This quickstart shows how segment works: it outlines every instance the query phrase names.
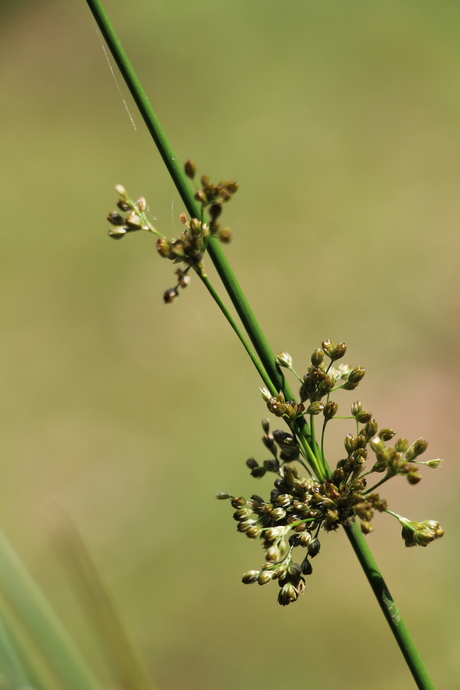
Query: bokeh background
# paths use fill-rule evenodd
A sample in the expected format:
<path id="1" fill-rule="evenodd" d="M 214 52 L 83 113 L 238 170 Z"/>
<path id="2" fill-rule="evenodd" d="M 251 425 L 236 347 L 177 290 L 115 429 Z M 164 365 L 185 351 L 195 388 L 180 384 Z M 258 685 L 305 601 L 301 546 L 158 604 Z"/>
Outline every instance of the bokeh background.
<path id="1" fill-rule="evenodd" d="M 135 234 L 118 243 L 108 239 L 105 217 L 117 202 L 113 184 L 123 183 L 132 196 L 145 195 L 162 232 L 179 235 L 182 205 L 121 79 L 114 80 L 93 20 L 84 1 L 3 2 L 0 30 L 2 123 L 2 421 L 1 525 L 91 662 L 97 664 L 97 641 L 90 636 L 49 537 L 56 503 L 73 518 L 127 626 L 146 659 L 158 690 L 255 690 L 279 687 L 412 689 L 412 681 L 343 533 L 326 535 L 304 598 L 286 609 L 276 605 L 277 585 L 243 587 L 241 574 L 262 564 L 259 547 L 235 532 L 230 505 L 213 500 L 216 491 L 269 494 L 269 479 L 256 484 L 243 464 L 249 455 L 264 460 L 260 422 L 265 415 L 257 375 L 219 312 L 196 279 L 175 305 L 164 307 L 161 293 L 173 284 L 172 266 L 157 257 L 152 236 Z M 224 213 L 235 234 L 227 254 L 275 351 L 289 350 L 300 372 L 324 337 L 348 343 L 347 362 L 367 367 L 358 395 L 342 397 L 342 411 L 358 396 L 381 422 L 412 440 L 422 435 L 430 441 L 429 456 L 447 458 L 440 471 L 427 471 L 417 488 L 395 479 L 385 492 L 393 509 L 414 519 L 437 518 L 447 531 L 444 539 L 427 549 L 404 549 L 395 520 L 377 515 L 370 545 L 438 689 L 453 690 L 460 686 L 458 453 L 460 144 L 460 7 L 455 0 L 264 2 L 108 0 L 105 6 L 179 158 L 196 158 L 201 172 L 238 179 L 241 189 Z M 339 438 L 350 430 L 340 422 L 328 457 L 341 457 Z"/>

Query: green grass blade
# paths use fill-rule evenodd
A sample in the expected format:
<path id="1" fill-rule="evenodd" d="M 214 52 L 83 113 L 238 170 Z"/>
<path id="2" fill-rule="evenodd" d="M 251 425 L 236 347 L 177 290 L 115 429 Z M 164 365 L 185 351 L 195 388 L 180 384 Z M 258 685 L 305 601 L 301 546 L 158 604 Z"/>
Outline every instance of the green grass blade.
<path id="1" fill-rule="evenodd" d="M 0 593 L 0 614 L 9 633 L 10 640 L 14 647 L 20 664 L 30 683 L 25 686 L 8 685 L 8 690 L 24 689 L 51 690 L 67 690 L 59 679 L 47 659 L 43 655 L 35 639 L 24 622 L 18 617 L 17 613 L 6 600 L 4 596 Z M 4 690 L 1 684 L 0 689 Z"/>
<path id="2" fill-rule="evenodd" d="M 80 602 L 86 618 L 91 625 L 91 632 L 96 638 L 99 649 L 104 653 L 109 671 L 114 681 L 114 686 L 122 690 L 153 690 L 153 685 L 143 661 L 129 638 L 113 603 L 101 580 L 80 536 L 73 523 L 63 510 L 59 510 L 56 514 L 53 538 L 60 556 L 66 568 L 69 580 Z"/>
<path id="3" fill-rule="evenodd" d="M 102 690 L 100 685 L 43 594 L 3 534 L 0 531 L 0 587 L 4 599 L 33 639 L 47 663 L 53 668 L 66 690 Z"/>
<path id="4" fill-rule="evenodd" d="M 27 671 L 22 662 L 21 657 L 13 641 L 4 620 L 1 616 L 0 619 L 0 688 L 6 687 L 12 690 L 19 690 L 23 688 L 31 688 L 32 684 L 29 678 Z"/>

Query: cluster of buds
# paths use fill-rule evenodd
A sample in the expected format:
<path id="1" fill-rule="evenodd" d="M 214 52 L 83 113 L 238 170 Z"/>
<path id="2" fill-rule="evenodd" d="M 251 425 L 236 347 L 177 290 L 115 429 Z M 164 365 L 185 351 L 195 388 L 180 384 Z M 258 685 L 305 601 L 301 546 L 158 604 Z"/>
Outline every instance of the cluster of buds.
<path id="1" fill-rule="evenodd" d="M 425 547 L 434 540 L 443 536 L 444 531 L 437 521 L 430 520 L 426 520 L 421 523 L 408 520 L 407 518 L 394 514 L 402 525 L 402 536 L 407 547 L 417 546 L 416 545 Z"/>
<path id="2" fill-rule="evenodd" d="M 190 282 L 189 270 L 192 269 L 203 278 L 206 276 L 203 259 L 210 238 L 215 237 L 224 244 L 231 241 L 231 229 L 221 226 L 218 220 L 222 212 L 222 205 L 230 200 L 239 187 L 235 181 L 224 180 L 217 184 L 211 183 L 207 175 L 202 175 L 201 180 L 201 187 L 197 189 L 195 197 L 201 206 L 202 217 L 188 220 L 183 212 L 179 217 L 184 229 L 179 238 L 169 240 L 154 227 L 146 215 L 147 201 L 142 197 L 136 201 L 131 200 L 122 184 L 115 187 L 119 195 L 117 210 L 110 213 L 106 219 L 112 224 L 107 234 L 114 239 L 122 239 L 127 233 L 139 230 L 145 230 L 154 234 L 158 237 L 156 248 L 159 255 L 183 266 L 176 271 L 177 281 L 174 287 L 167 289 L 163 296 L 165 303 L 172 303 L 178 298 L 180 288 L 184 289 Z M 196 174 L 196 164 L 192 161 L 186 161 L 185 170 L 188 177 L 194 181 Z M 205 210 L 209 217 L 209 222 L 205 222 L 204 217 Z"/>
<path id="3" fill-rule="evenodd" d="M 236 180 L 223 180 L 216 184 L 211 182 L 209 176 L 205 174 L 200 177 L 200 185 L 197 184 L 197 168 L 194 161 L 188 160 L 185 165 L 185 174 L 194 182 L 196 189 L 195 198 L 201 205 L 203 212 L 206 208 L 210 218 L 209 229 L 211 236 L 215 236 L 223 243 L 230 243 L 232 235 L 230 228 L 220 226 L 219 219 L 223 209 L 223 204 L 228 203 L 239 188 Z"/>
<path id="4" fill-rule="evenodd" d="M 371 439 L 370 443 L 371 447 L 375 454 L 377 460 L 371 471 L 381 473 L 386 472 L 387 478 L 397 475 L 401 475 L 405 476 L 410 484 L 417 484 L 422 478 L 418 470 L 418 466 L 423 465 L 433 468 L 437 468 L 442 460 L 434 459 L 424 462 L 417 461 L 417 458 L 427 450 L 428 443 L 425 439 L 420 438 L 410 445 L 407 439 L 401 438 L 397 440 L 393 447 L 386 447 L 385 442 L 386 438 L 382 438 L 382 433 L 378 436 Z"/>
<path id="5" fill-rule="evenodd" d="M 265 563 L 260 570 L 251 570 L 244 574 L 242 580 L 246 584 L 257 583 L 262 586 L 273 580 L 277 580 L 280 588 L 277 601 L 284 606 L 296 600 L 305 587 L 305 577 L 313 572 L 311 561 L 320 551 L 320 540 L 312 533 L 318 530 L 318 510 L 308 505 L 315 483 L 307 479 L 299 479 L 295 466 L 287 464 L 278 468 L 279 476 L 271 493 L 270 501 L 266 502 L 259 495 L 252 495 L 250 499 L 221 492 L 216 497 L 221 500 L 229 499 L 235 511 L 232 516 L 238 522 L 237 529 L 251 539 L 260 538 L 265 552 Z M 298 545 L 306 550 L 300 563 L 294 563 L 292 555 L 293 551 Z"/>
<path id="6" fill-rule="evenodd" d="M 267 407 L 271 413 L 278 417 L 284 417 L 291 420 L 294 420 L 305 412 L 305 407 L 302 403 L 298 404 L 295 401 L 291 400 L 286 401 L 283 393 L 281 390 L 276 396 L 272 396 L 268 389 L 262 387 L 261 392 L 263 398 L 267 404 Z"/>
<path id="7" fill-rule="evenodd" d="M 236 510 L 233 515 L 238 524 L 236 529 L 251 539 L 260 539 L 265 553 L 265 564 L 258 570 L 251 570 L 243 575 L 243 582 L 263 584 L 276 579 L 280 587 L 278 601 L 283 606 L 295 601 L 305 587 L 305 576 L 312 573 L 311 560 L 320 550 L 319 530 L 332 531 L 357 521 L 366 536 L 374 529 L 372 522 L 375 511 L 388 513 L 398 519 L 402 526 L 402 535 L 406 546 L 425 545 L 444 535 L 438 522 L 430 520 L 420 523 L 410 521 L 389 510 L 386 501 L 374 490 L 396 475 L 404 475 L 412 485 L 419 481 L 418 464 L 436 468 L 441 463 L 439 459 L 421 463 L 416 459 L 427 449 L 427 442 L 421 438 L 411 444 L 405 439 L 398 439 L 391 448 L 386 445 L 395 435 L 395 431 L 386 427 L 380 428 L 377 422 L 358 400 L 352 403 L 350 415 L 345 418 L 354 421 L 355 433 L 346 434 L 344 441 L 346 457 L 339 459 L 333 472 L 326 463 L 323 444 L 326 425 L 337 416 L 338 404 L 330 399 L 330 394 L 339 389 L 354 390 L 363 378 L 365 369 L 334 364 L 347 351 L 344 342 L 334 346 L 328 339 L 311 355 L 311 364 L 302 378 L 293 369 L 291 356 L 282 352 L 277 358 L 278 364 L 290 370 L 300 382 L 300 402 L 285 399 L 284 394 L 271 395 L 267 389 L 262 389 L 262 395 L 270 412 L 286 421 L 290 431 L 276 430 L 270 433 L 269 420 L 263 420 L 263 444 L 272 456 L 260 464 L 252 457 L 245 462 L 253 477 L 259 479 L 269 472 L 277 475 L 268 501 L 255 494 L 248 499 L 224 493 L 217 494 L 218 499 L 229 499 Z M 300 437 L 300 418 L 308 415 L 312 433 L 309 440 L 319 438 L 314 432 L 314 420 L 322 413 L 321 447 L 312 442 L 312 451 L 317 459 L 316 475 Z M 306 548 L 306 554 L 297 564 L 292 558 L 296 547 Z M 369 452 L 376 456 L 371 470 L 366 469 Z M 300 477 L 298 466 L 295 462 L 308 471 L 308 477 Z M 368 480 L 373 473 L 377 474 L 374 484 Z M 318 474 L 317 467 L 324 469 Z"/>
<path id="8" fill-rule="evenodd" d="M 107 234 L 113 239 L 118 240 L 123 238 L 126 234 L 134 231 L 145 230 L 159 235 L 146 216 L 147 204 L 145 198 L 141 197 L 136 201 L 130 200 L 125 189 L 122 185 L 116 185 L 115 188 L 119 195 L 119 199 L 117 205 L 118 210 L 110 212 L 106 219 L 112 224 Z"/>

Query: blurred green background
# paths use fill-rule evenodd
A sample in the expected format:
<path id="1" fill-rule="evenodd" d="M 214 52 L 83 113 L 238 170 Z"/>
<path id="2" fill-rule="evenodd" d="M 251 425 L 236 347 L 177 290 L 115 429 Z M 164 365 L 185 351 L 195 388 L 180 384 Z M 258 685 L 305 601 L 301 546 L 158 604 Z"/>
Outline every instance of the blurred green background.
<path id="1" fill-rule="evenodd" d="M 256 374 L 229 328 L 196 279 L 174 307 L 164 307 L 161 293 L 173 284 L 173 267 L 156 256 L 154 239 L 145 233 L 115 243 L 107 238 L 106 214 L 115 207 L 114 183 L 123 183 L 133 197 L 145 194 L 161 231 L 178 236 L 183 207 L 120 77 L 118 83 L 136 125 L 134 129 L 106 60 L 100 38 L 84 1 L 25 2 L 4 2 L 0 29 L 2 120 L 2 458 L 0 515 L 2 526 L 90 660 L 97 665 L 97 641 L 91 639 L 49 539 L 56 502 L 74 519 L 160 690 L 263 690 L 275 688 L 412 689 L 413 683 L 343 533 L 326 535 L 304 598 L 285 609 L 276 604 L 277 586 L 243 587 L 241 573 L 262 564 L 260 547 L 236 533 L 229 505 L 214 501 L 215 491 L 269 494 L 269 479 L 256 484 L 243 464 L 249 455 L 264 460 L 259 420 L 266 415 Z M 422 435 L 430 441 L 429 457 L 446 457 L 445 465 L 414 488 L 396 479 L 385 492 L 393 509 L 416 520 L 437 518 L 446 530 L 445 538 L 428 549 L 405 550 L 395 520 L 377 515 L 370 545 L 438 689 L 454 690 L 460 686 L 458 569 L 460 564 L 457 439 L 458 403 L 460 160 L 460 6 L 455 0 L 264 2 L 107 1 L 105 6 L 179 158 L 196 158 L 201 172 L 238 179 L 241 189 L 224 214 L 235 235 L 227 254 L 275 351 L 289 350 L 299 371 L 305 370 L 312 350 L 325 338 L 348 343 L 347 362 L 367 368 L 358 396 L 380 421 L 412 440 Z M 339 438 L 350 430 L 341 422 L 328 459 L 341 457 Z M 342 410 L 357 398 L 342 396 Z"/>

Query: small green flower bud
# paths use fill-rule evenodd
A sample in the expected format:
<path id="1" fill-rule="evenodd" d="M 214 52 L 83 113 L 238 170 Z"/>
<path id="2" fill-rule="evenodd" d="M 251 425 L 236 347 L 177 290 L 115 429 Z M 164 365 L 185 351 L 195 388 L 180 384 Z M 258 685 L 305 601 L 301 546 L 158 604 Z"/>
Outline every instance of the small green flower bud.
<path id="1" fill-rule="evenodd" d="M 433 468 L 438 468 L 443 460 L 438 458 L 439 459 L 435 459 L 428 461 L 425 463 L 428 467 Z"/>
<path id="2" fill-rule="evenodd" d="M 285 606 L 297 600 L 298 596 L 297 590 L 295 588 L 291 583 L 287 583 L 280 589 L 278 597 L 278 603 L 283 606 Z"/>
<path id="3" fill-rule="evenodd" d="M 265 540 L 270 543 L 275 541 L 280 538 L 283 534 L 285 530 L 281 527 L 273 527 L 268 529 L 264 531 Z"/>
<path id="4" fill-rule="evenodd" d="M 428 446 L 428 442 L 422 438 L 417 439 L 408 449 L 405 454 L 406 460 L 411 461 L 425 452 Z"/>
<path id="5" fill-rule="evenodd" d="M 263 498 L 255 494 L 254 493 L 251 497 L 249 504 L 251 505 L 253 509 L 260 508 L 263 504 L 264 506 L 265 502 Z"/>
<path id="6" fill-rule="evenodd" d="M 171 249 L 172 255 L 173 253 L 175 257 L 179 257 L 181 258 L 185 256 L 184 244 L 183 243 L 181 239 L 177 240 L 172 243 Z"/>
<path id="7" fill-rule="evenodd" d="M 314 367 L 319 367 L 323 361 L 324 359 L 324 352 L 323 350 L 318 348 L 312 353 L 311 358 L 311 362 Z"/>
<path id="8" fill-rule="evenodd" d="M 240 496 L 235 496 L 237 497 L 232 497 L 231 504 L 236 509 L 241 507 L 246 506 L 247 502 L 246 499 Z"/>
<path id="9" fill-rule="evenodd" d="M 280 552 L 278 548 L 274 546 L 272 546 L 267 549 L 266 554 L 265 556 L 267 561 L 272 562 L 276 562 L 280 560 Z"/>
<path id="10" fill-rule="evenodd" d="M 181 275 L 179 279 L 179 283 L 180 287 L 185 288 L 190 284 L 191 280 L 191 276 L 189 275 Z"/>
<path id="11" fill-rule="evenodd" d="M 122 227 L 111 227 L 108 231 L 108 235 L 113 239 L 118 240 L 124 237 L 127 231 L 126 228 Z"/>
<path id="12" fill-rule="evenodd" d="M 343 357 L 345 354 L 347 347 L 345 343 L 343 342 L 339 342 L 333 349 L 330 355 L 331 361 L 335 361 Z"/>
<path id="13" fill-rule="evenodd" d="M 130 204 L 124 199 L 120 199 L 117 204 L 117 207 L 124 212 L 126 212 L 130 210 Z"/>
<path id="14" fill-rule="evenodd" d="M 334 417 L 337 413 L 338 409 L 338 405 L 336 402 L 330 401 L 325 404 L 323 412 L 324 418 L 325 416 L 326 421 L 328 421 Z"/>
<path id="15" fill-rule="evenodd" d="M 194 198 L 198 201 L 203 205 L 205 205 L 208 201 L 207 197 L 203 190 L 199 190 L 195 193 Z"/>
<path id="16" fill-rule="evenodd" d="M 263 466 L 259 466 L 257 467 L 256 467 L 251 470 L 251 474 L 253 477 L 258 479 L 263 477 L 266 473 L 267 472 L 267 468 Z"/>
<path id="17" fill-rule="evenodd" d="M 212 183 L 207 183 L 209 184 L 203 185 L 203 190 L 208 200 L 211 201 L 217 196 L 218 191 L 216 185 Z"/>
<path id="18" fill-rule="evenodd" d="M 359 401 L 355 401 L 357 402 L 353 402 L 351 406 L 351 415 L 354 417 L 362 411 L 362 403 Z"/>
<path id="19" fill-rule="evenodd" d="M 232 195 L 236 193 L 238 189 L 238 183 L 234 180 L 230 180 L 232 181 L 226 181 L 224 184 L 225 188 L 228 192 L 228 193 Z"/>
<path id="20" fill-rule="evenodd" d="M 396 432 L 392 429 L 388 428 L 383 428 L 379 431 L 378 435 L 382 441 L 387 441 L 391 440 L 394 436 Z"/>
<path id="21" fill-rule="evenodd" d="M 142 222 L 140 218 L 136 213 L 132 212 L 126 217 L 126 224 L 130 230 L 138 230 L 142 228 Z"/>
<path id="22" fill-rule="evenodd" d="M 121 197 L 125 198 L 127 197 L 127 193 L 123 185 L 117 185 L 116 184 L 115 189 L 117 192 Z"/>
<path id="23" fill-rule="evenodd" d="M 334 346 L 331 340 L 326 340 L 322 342 L 322 348 L 326 355 L 327 355 L 330 359 L 334 349 Z"/>
<path id="24" fill-rule="evenodd" d="M 260 572 L 258 577 L 257 580 L 258 584 L 261 585 L 268 584 L 266 583 L 270 582 L 273 577 L 273 572 L 265 570 Z"/>
<path id="25" fill-rule="evenodd" d="M 337 486 L 343 481 L 345 477 L 345 473 L 343 468 L 341 467 L 337 467 L 333 474 L 332 478 L 332 482 Z"/>
<path id="26" fill-rule="evenodd" d="M 348 381 L 352 383 L 359 383 L 365 375 L 365 371 L 363 367 L 355 367 L 350 373 L 348 377 Z"/>
<path id="27" fill-rule="evenodd" d="M 196 218 L 191 218 L 190 223 L 190 228 L 192 235 L 197 236 L 199 236 L 201 232 L 201 221 Z"/>
<path id="28" fill-rule="evenodd" d="M 120 226 L 124 225 L 124 220 L 122 216 L 118 213 L 114 211 L 108 214 L 107 219 L 111 224 L 116 226 Z"/>
<path id="29" fill-rule="evenodd" d="M 356 440 L 355 436 L 351 434 L 347 434 L 344 440 L 344 445 L 346 450 L 349 455 L 351 455 L 356 448 Z"/>
<path id="30" fill-rule="evenodd" d="M 233 497 L 229 494 L 225 492 L 218 492 L 216 495 L 216 499 L 221 500 L 225 500 Z"/>
<path id="31" fill-rule="evenodd" d="M 239 508 L 234 512 L 233 517 L 235 520 L 240 521 L 244 520 L 249 517 L 252 513 L 252 509 L 251 508 L 241 507 L 243 508 Z"/>
<path id="32" fill-rule="evenodd" d="M 347 381 L 342 386 L 344 390 L 354 390 L 358 385 L 364 376 L 365 372 L 364 368 L 360 367 L 355 367 L 349 374 Z"/>
<path id="33" fill-rule="evenodd" d="M 191 179 L 194 179 L 197 169 L 196 163 L 192 160 L 188 159 L 184 166 L 185 175 Z"/>
<path id="34" fill-rule="evenodd" d="M 364 424 L 368 423 L 372 417 L 371 413 L 367 412 L 368 411 L 363 410 L 361 402 L 357 401 L 358 402 L 353 403 L 351 409 L 351 415 L 355 418 L 357 422 Z"/>
<path id="35" fill-rule="evenodd" d="M 371 419 L 366 423 L 364 428 L 360 431 L 367 437 L 365 438 L 369 439 L 374 436 L 376 436 L 378 429 L 378 425 L 375 419 Z"/>
<path id="36" fill-rule="evenodd" d="M 293 581 L 299 579 L 302 573 L 302 570 L 300 565 L 296 563 L 291 563 L 288 567 L 288 571 L 289 576 Z"/>
<path id="37" fill-rule="evenodd" d="M 265 402 L 269 402 L 272 398 L 272 396 L 270 392 L 266 387 L 260 389 L 263 398 Z"/>
<path id="38" fill-rule="evenodd" d="M 307 408 L 306 412 L 307 414 L 316 415 L 321 413 L 324 409 L 325 405 L 320 401 L 313 401 Z"/>
<path id="39" fill-rule="evenodd" d="M 166 290 L 163 296 L 164 301 L 166 304 L 175 302 L 179 296 L 178 292 L 175 288 L 171 288 L 167 290 Z"/>
<path id="40" fill-rule="evenodd" d="M 376 436 L 375 436 L 370 439 L 370 444 L 373 451 L 377 454 L 378 454 L 385 450 L 385 446 L 384 441 L 381 437 L 380 435 Z"/>
<path id="41" fill-rule="evenodd" d="M 166 258 L 170 258 L 172 253 L 172 244 L 167 239 L 163 238 L 159 238 L 157 241 L 156 246 L 157 251 L 162 257 Z"/>
<path id="42" fill-rule="evenodd" d="M 276 504 L 280 507 L 285 508 L 291 505 L 292 501 L 292 497 L 288 494 L 281 494 L 277 496 L 276 500 Z"/>
<path id="43" fill-rule="evenodd" d="M 308 546 L 308 555 L 312 558 L 316 556 L 319 553 L 321 546 L 319 539 L 317 537 L 312 540 Z"/>
<path id="44" fill-rule="evenodd" d="M 261 527 L 254 525 L 248 528 L 245 532 L 246 536 L 251 539 L 254 539 L 260 536 L 262 529 Z"/>
<path id="45" fill-rule="evenodd" d="M 232 232 L 230 228 L 224 227 L 226 228 L 223 228 L 219 229 L 217 235 L 220 242 L 224 244 L 228 244 L 231 242 L 232 236 Z"/>
<path id="46" fill-rule="evenodd" d="M 210 206 L 209 211 L 210 216 L 213 221 L 215 221 L 221 214 L 222 210 L 222 206 L 217 203 L 215 203 Z"/>
<path id="47" fill-rule="evenodd" d="M 361 433 L 357 436 L 356 441 L 356 449 L 359 450 L 364 451 L 366 444 L 367 446 L 367 441 L 366 437 L 362 434 Z M 360 457 L 364 457 L 362 452 L 361 451 Z"/>
<path id="48" fill-rule="evenodd" d="M 400 453 L 404 453 L 408 448 L 409 447 L 409 443 L 407 439 L 402 438 L 397 440 L 394 447 L 395 447 L 396 452 Z"/>
<path id="49" fill-rule="evenodd" d="M 301 524 L 294 525 L 292 528 L 294 532 L 301 533 L 307 530 L 307 525 L 304 523 L 299 523 Z M 297 544 L 298 543 L 294 544 L 297 545 Z"/>
<path id="50" fill-rule="evenodd" d="M 292 366 L 292 357 L 286 352 L 280 352 L 276 357 L 276 361 L 279 366 L 284 367 L 290 369 Z"/>
<path id="51" fill-rule="evenodd" d="M 257 581 L 259 574 L 260 571 L 252 570 L 250 570 L 244 574 L 242 578 L 242 582 L 245 584 L 251 584 Z"/>
<path id="52" fill-rule="evenodd" d="M 418 483 L 422 478 L 422 477 L 418 472 L 414 471 L 415 472 L 410 472 L 406 474 L 407 481 L 412 485 L 414 485 Z"/>
<path id="53" fill-rule="evenodd" d="M 257 461 L 253 458 L 250 458 L 246 460 L 246 464 L 248 468 L 253 469 L 257 467 L 258 467 L 258 465 Z"/>
<path id="54" fill-rule="evenodd" d="M 277 521 L 285 517 L 286 516 L 286 512 L 283 508 L 279 507 L 270 511 L 270 516 L 273 520 Z"/>
<path id="55" fill-rule="evenodd" d="M 306 556 L 305 558 L 302 562 L 301 566 L 302 574 L 307 575 L 308 575 L 312 574 L 313 570 L 312 566 L 310 562 Z"/>
<path id="56" fill-rule="evenodd" d="M 365 536 L 375 530 L 374 529 L 374 528 L 370 522 L 366 521 L 362 521 L 360 525 L 361 531 Z"/>

